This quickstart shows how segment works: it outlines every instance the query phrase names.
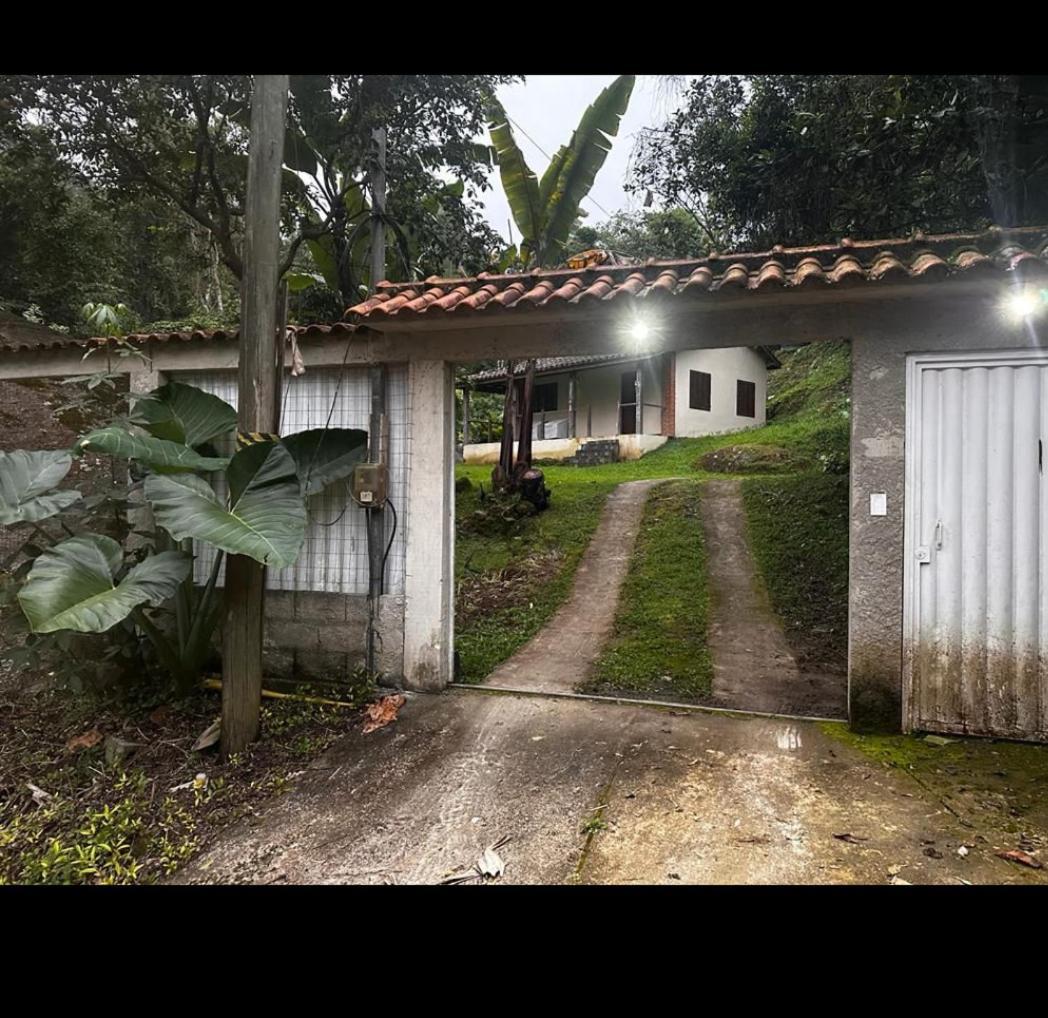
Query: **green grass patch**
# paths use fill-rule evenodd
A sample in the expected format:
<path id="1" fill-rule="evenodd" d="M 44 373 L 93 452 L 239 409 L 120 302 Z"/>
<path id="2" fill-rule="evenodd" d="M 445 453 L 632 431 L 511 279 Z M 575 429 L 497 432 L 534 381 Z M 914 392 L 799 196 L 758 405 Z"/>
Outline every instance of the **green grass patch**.
<path id="1" fill-rule="evenodd" d="M 596 665 L 594 676 L 581 687 L 583 691 L 606 694 L 637 694 L 651 697 L 684 700 L 704 697 L 711 691 L 712 665 L 706 641 L 709 610 L 705 555 L 699 511 L 699 483 L 694 481 L 671 481 L 653 488 L 649 494 L 614 625 L 615 634 Z"/>
<path id="2" fill-rule="evenodd" d="M 844 725 L 822 724 L 821 729 L 831 738 L 863 754 L 877 765 L 905 772 L 972 828 L 973 836 L 980 831 L 997 847 L 1010 848 L 1025 845 L 1035 848 L 1048 844 L 1048 800 L 1043 793 L 1048 779 L 1048 746 L 1002 740 L 950 737 L 945 745 L 918 735 L 874 735 L 853 733 Z"/>
<path id="3" fill-rule="evenodd" d="M 848 531 L 849 486 L 847 477 L 815 473 L 773 478 L 747 478 L 742 485 L 750 547 L 776 613 L 782 619 L 788 640 L 802 667 L 846 671 L 847 659 Z"/>

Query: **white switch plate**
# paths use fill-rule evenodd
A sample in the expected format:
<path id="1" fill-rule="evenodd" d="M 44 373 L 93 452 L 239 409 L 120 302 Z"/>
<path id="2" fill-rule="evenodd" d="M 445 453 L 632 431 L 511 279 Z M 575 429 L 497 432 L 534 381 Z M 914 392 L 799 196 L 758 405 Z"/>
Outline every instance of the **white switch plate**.
<path id="1" fill-rule="evenodd" d="M 880 493 L 871 493 L 870 498 L 870 516 L 887 516 L 887 498 L 886 493 Z"/>

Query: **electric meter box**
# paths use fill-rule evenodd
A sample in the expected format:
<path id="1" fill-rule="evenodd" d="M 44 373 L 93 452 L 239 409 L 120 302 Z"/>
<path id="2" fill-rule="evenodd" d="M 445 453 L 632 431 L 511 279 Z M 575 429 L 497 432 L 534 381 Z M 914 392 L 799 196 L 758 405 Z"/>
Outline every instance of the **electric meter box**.
<path id="1" fill-rule="evenodd" d="M 372 508 L 379 507 L 385 504 L 387 498 L 388 482 L 388 469 L 384 464 L 370 463 L 358 463 L 354 469 L 351 482 L 351 495 L 358 504 L 365 508 Z"/>

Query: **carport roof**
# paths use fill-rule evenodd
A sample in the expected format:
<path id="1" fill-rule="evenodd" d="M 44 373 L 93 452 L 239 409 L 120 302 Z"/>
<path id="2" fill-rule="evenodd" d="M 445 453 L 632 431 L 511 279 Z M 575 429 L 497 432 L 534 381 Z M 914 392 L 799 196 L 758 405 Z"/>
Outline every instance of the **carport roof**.
<path id="1" fill-rule="evenodd" d="M 380 322 L 443 321 L 479 313 L 495 318 L 539 308 L 557 309 L 611 301 L 702 298 L 715 300 L 718 296 L 749 291 L 816 290 L 821 288 L 929 282 L 958 277 L 1013 275 L 1025 278 L 1048 278 L 1048 226 L 1005 230 L 994 227 L 984 232 L 861 241 L 845 239 L 838 244 L 790 248 L 776 247 L 767 252 L 721 254 L 714 252 L 700 259 L 669 261 L 648 260 L 642 264 L 533 271 L 528 273 L 452 278 L 431 277 L 423 282 L 379 283 L 376 295 L 348 309 L 343 321 L 381 327 Z"/>

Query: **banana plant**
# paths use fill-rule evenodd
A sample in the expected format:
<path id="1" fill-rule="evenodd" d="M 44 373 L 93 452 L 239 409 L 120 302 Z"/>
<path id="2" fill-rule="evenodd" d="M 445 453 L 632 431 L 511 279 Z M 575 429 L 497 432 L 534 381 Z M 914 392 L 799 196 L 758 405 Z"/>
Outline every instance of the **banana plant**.
<path id="1" fill-rule="evenodd" d="M 77 534 L 38 553 L 17 597 L 33 634 L 73 631 L 100 634 L 130 618 L 153 644 L 159 661 L 184 691 L 197 679 L 210 651 L 212 637 L 224 610 L 215 592 L 224 554 L 244 555 L 278 569 L 294 563 L 302 547 L 307 524 L 306 498 L 349 475 L 366 450 L 367 433 L 356 429 L 314 429 L 280 439 L 247 445 L 228 457 L 217 454 L 215 444 L 230 444 L 237 411 L 220 399 L 183 383 L 171 382 L 137 399 L 125 427 L 119 424 L 91 432 L 78 440 L 73 454 L 93 451 L 132 461 L 144 474 L 143 491 L 155 523 L 152 554 L 126 554 L 112 538 L 90 533 Z M 70 469 L 70 452 L 18 452 L 0 455 L 0 521 L 33 522 L 55 515 L 81 498 L 78 492 L 54 490 Z M 202 589 L 192 582 L 193 541 L 216 548 L 211 571 Z M 224 474 L 227 497 L 220 497 L 206 475 Z M 146 610 L 168 606 L 173 626 Z"/>
<path id="2" fill-rule="evenodd" d="M 625 74 L 606 87 L 584 113 L 568 144 L 558 149 L 540 180 L 530 168 L 517 144 L 506 112 L 495 97 L 489 99 L 489 134 L 497 155 L 501 182 L 516 225 L 521 234 L 519 252 L 508 249 L 503 254 L 503 267 L 507 259 L 517 255 L 519 268 L 552 267 L 563 263 L 571 228 L 581 213 L 581 202 L 586 198 L 607 156 L 629 102 L 636 76 Z M 534 378 L 534 360 L 529 360 L 525 368 L 525 403 L 520 412 L 520 439 L 515 462 L 513 438 L 516 401 L 509 397 L 515 381 L 511 371 L 508 377 L 500 458 L 491 476 L 495 490 L 525 491 L 523 480 L 531 465 L 531 412 L 530 399 Z M 531 480 L 533 490 L 541 494 L 533 499 L 537 506 L 546 504 L 541 475 Z"/>
<path id="3" fill-rule="evenodd" d="M 515 222 L 521 234 L 520 257 L 525 268 L 536 266 L 553 267 L 564 261 L 566 245 L 573 225 L 579 216 L 581 203 L 587 196 L 606 158 L 630 99 L 635 81 L 635 75 L 623 75 L 607 86 L 584 113 L 568 144 L 558 149 L 540 180 L 529 167 L 516 141 L 506 111 L 493 96 L 489 101 L 489 133 L 497 155 L 501 181 Z"/>

